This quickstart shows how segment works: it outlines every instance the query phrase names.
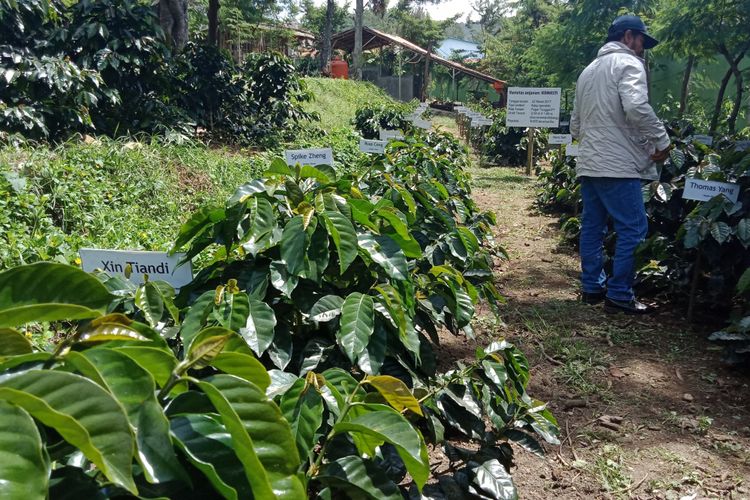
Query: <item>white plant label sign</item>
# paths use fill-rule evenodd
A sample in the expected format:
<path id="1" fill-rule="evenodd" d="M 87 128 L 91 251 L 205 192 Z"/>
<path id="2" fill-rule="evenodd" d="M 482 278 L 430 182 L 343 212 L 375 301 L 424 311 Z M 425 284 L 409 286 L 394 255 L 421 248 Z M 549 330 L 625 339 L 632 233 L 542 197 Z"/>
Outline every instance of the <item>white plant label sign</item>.
<path id="1" fill-rule="evenodd" d="M 385 148 L 388 142 L 384 140 L 371 140 L 360 138 L 359 143 L 359 148 L 361 152 L 368 153 L 375 153 L 382 154 L 385 152 Z"/>
<path id="2" fill-rule="evenodd" d="M 184 258 L 185 253 L 178 253 L 170 255 L 165 252 L 131 251 L 101 249 L 81 248 L 79 252 L 83 271 L 92 272 L 98 269 L 112 276 L 117 275 L 125 276 L 126 270 L 130 269 L 130 280 L 137 284 L 142 284 L 145 280 L 143 275 L 147 275 L 150 281 L 162 280 L 167 282 L 174 287 L 179 288 L 191 282 L 193 278 L 191 262 L 187 262 L 178 267 L 178 263 Z"/>
<path id="3" fill-rule="evenodd" d="M 333 154 L 331 148 L 323 148 L 321 149 L 309 149 L 285 150 L 284 154 L 287 165 L 292 166 L 297 164 L 314 166 L 323 164 L 326 165 L 333 166 Z"/>
<path id="4" fill-rule="evenodd" d="M 702 180 L 689 178 L 685 180 L 685 186 L 683 192 L 683 199 L 702 201 L 708 201 L 720 194 L 723 195 L 732 202 L 736 203 L 738 199 L 740 188 L 738 184 Z"/>
<path id="5" fill-rule="evenodd" d="M 553 145 L 557 145 L 572 144 L 572 134 L 550 134 L 548 140 L 548 144 Z"/>
<path id="6" fill-rule="evenodd" d="M 386 140 L 395 139 L 400 140 L 404 139 L 403 133 L 399 130 L 380 129 L 379 135 L 381 140 L 388 141 Z"/>
<path id="7" fill-rule="evenodd" d="M 692 138 L 693 141 L 703 144 L 707 146 L 712 146 L 713 142 L 713 137 L 709 135 L 694 135 Z"/>
<path id="8" fill-rule="evenodd" d="M 511 127 L 528 127 L 557 128 L 559 123 L 561 88 L 544 88 L 510 87 L 507 94 L 507 103 L 506 126 Z"/>

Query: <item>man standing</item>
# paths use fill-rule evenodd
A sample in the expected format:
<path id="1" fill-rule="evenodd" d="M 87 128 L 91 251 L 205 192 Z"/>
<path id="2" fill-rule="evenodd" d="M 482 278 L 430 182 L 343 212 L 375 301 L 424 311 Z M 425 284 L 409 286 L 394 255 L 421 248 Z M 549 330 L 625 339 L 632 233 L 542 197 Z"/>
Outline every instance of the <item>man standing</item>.
<path id="1" fill-rule="evenodd" d="M 607 41 L 594 60 L 578 77 L 574 107 L 571 118 L 571 132 L 580 145 L 576 171 L 581 183 L 583 211 L 580 241 L 582 301 L 591 305 L 605 300 L 605 311 L 610 313 L 645 314 L 649 308 L 635 299 L 632 288 L 634 277 L 634 251 L 647 234 L 647 220 L 641 192 L 641 179 L 653 180 L 658 178 L 655 162 L 660 162 L 667 158 L 670 142 L 665 129 L 648 102 L 647 79 L 643 51 L 653 47 L 659 42 L 650 36 L 643 21 L 636 15 L 624 15 L 615 19 L 609 29 Z M 608 216 L 612 218 L 617 237 L 612 276 L 608 280 L 603 270 L 603 239 L 606 234 Z"/>

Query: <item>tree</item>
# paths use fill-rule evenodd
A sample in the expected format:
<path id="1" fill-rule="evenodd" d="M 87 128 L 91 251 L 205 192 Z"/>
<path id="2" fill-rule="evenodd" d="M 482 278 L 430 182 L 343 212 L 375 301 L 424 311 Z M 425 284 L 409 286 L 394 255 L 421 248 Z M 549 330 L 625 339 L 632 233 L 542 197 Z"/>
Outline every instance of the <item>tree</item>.
<path id="1" fill-rule="evenodd" d="M 739 66 L 750 49 L 750 39 L 747 35 L 747 27 L 750 23 L 750 5 L 747 1 L 737 0 L 682 0 L 665 2 L 659 14 L 663 26 L 661 30 L 667 44 L 679 48 L 688 56 L 703 57 L 720 54 L 728 64 L 728 68 L 721 82 L 716 98 L 709 133 L 714 134 L 718 127 L 724 99 L 729 82 L 733 76 L 736 89 L 732 109 L 727 120 L 727 129 L 731 134 L 735 131 L 737 118 L 742 102 L 744 90 L 744 78 Z"/>
<path id="2" fill-rule="evenodd" d="M 358 80 L 362 80 L 363 53 L 362 38 L 363 19 L 364 5 L 363 0 L 355 0 L 354 33 L 353 65 L 354 71 L 354 78 Z"/>
<path id="3" fill-rule="evenodd" d="M 478 21 L 483 35 L 487 34 L 492 35 L 497 35 L 501 30 L 503 18 L 508 13 L 508 6 L 506 0 L 475 0 L 471 5 L 472 10 L 479 16 Z"/>
<path id="4" fill-rule="evenodd" d="M 301 23 L 302 27 L 319 36 L 320 60 L 321 71 L 330 59 L 331 55 L 331 40 L 332 34 L 341 30 L 346 26 L 350 18 L 348 13 L 349 7 L 348 3 L 340 6 L 333 0 L 327 0 L 326 6 L 316 6 L 312 0 L 306 0 L 302 5 L 303 16 Z M 328 24 L 330 20 L 330 27 Z"/>
<path id="5" fill-rule="evenodd" d="M 170 45 L 178 52 L 183 49 L 188 40 L 188 7 L 187 0 L 159 0 L 159 14 L 160 24 Z"/>

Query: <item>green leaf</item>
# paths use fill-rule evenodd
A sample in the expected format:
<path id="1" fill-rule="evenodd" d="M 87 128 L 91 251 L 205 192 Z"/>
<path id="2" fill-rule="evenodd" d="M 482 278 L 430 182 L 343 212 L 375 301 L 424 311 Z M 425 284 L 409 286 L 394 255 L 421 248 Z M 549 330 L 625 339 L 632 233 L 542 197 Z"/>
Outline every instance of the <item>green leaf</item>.
<path id="1" fill-rule="evenodd" d="M 33 419 L 24 409 L 0 400 L 0 497 L 10 499 L 17 498 L 46 500 L 50 471 L 50 462 L 37 427 Z"/>
<path id="2" fill-rule="evenodd" d="M 713 237 L 718 243 L 722 244 L 728 239 L 732 232 L 730 227 L 725 223 L 720 221 L 718 222 L 714 222 L 710 224 L 710 232 Z"/>
<path id="3" fill-rule="evenodd" d="M 124 354 L 132 359 L 141 367 L 149 372 L 159 387 L 164 387 L 173 371 L 177 365 L 177 360 L 171 352 L 156 348 L 150 347 L 125 346 L 114 348 L 115 350 Z"/>
<path id="4" fill-rule="evenodd" d="M 184 361 L 179 364 L 175 371 L 181 375 L 191 368 L 198 370 L 210 365 L 214 358 L 222 351 L 234 332 L 218 327 L 213 327 L 207 330 L 217 331 L 222 330 L 226 333 L 219 335 L 214 335 L 203 338 L 192 343 L 186 356 Z"/>
<path id="5" fill-rule="evenodd" d="M 14 327 L 30 322 L 85 319 L 97 317 L 104 313 L 110 302 L 115 298 L 98 279 L 80 269 L 66 265 L 48 262 L 40 262 L 34 264 L 15 267 L 0 273 L 0 327 Z"/>
<path id="6" fill-rule="evenodd" d="M 31 342 L 22 334 L 15 330 L 10 328 L 0 328 L 0 356 L 12 356 L 31 353 L 33 350 Z"/>
<path id="7" fill-rule="evenodd" d="M 738 238 L 742 245 L 746 248 L 750 247 L 750 218 L 745 218 L 740 220 L 735 228 L 737 238 Z"/>
<path id="8" fill-rule="evenodd" d="M 355 456 L 346 456 L 325 464 L 315 478 L 321 482 L 337 489 L 350 498 L 363 498 L 375 500 L 399 500 L 403 498 L 396 484 L 390 480 L 383 470 L 371 461 Z"/>
<path id="9" fill-rule="evenodd" d="M 205 324 L 209 313 L 213 310 L 215 293 L 212 289 L 204 293 L 195 300 L 189 307 L 182 324 L 180 334 L 184 347 L 188 348 L 193 341 L 195 337 L 201 330 Z"/>
<path id="10" fill-rule="evenodd" d="M 316 226 L 310 238 L 310 243 L 307 250 L 305 262 L 305 270 L 300 276 L 321 285 L 323 275 L 328 266 L 330 255 L 328 234 L 322 223 Z"/>
<path id="11" fill-rule="evenodd" d="M 277 498 L 295 500 L 305 497 L 305 490 L 296 472 L 300 463 L 295 442 L 288 423 L 284 420 L 278 407 L 270 401 L 258 387 L 251 383 L 230 375 L 216 375 L 201 381 L 195 381 L 199 388 L 207 394 L 213 404 L 221 414 L 224 424 L 232 437 L 233 448 L 243 465 L 255 498 L 259 500 Z"/>
<path id="12" fill-rule="evenodd" d="M 338 252 L 340 271 L 342 275 L 356 258 L 358 254 L 357 247 L 357 236 L 351 221 L 343 215 L 338 212 L 332 211 L 325 211 L 322 215 L 324 223 L 329 234 L 333 240 Z"/>
<path id="13" fill-rule="evenodd" d="M 165 308 L 164 300 L 160 291 L 152 282 L 146 282 L 136 291 L 135 298 L 135 304 L 143 313 L 146 320 L 150 326 L 154 327 L 161 321 Z"/>
<path id="14" fill-rule="evenodd" d="M 341 314 L 341 308 L 344 302 L 342 297 L 335 295 L 326 295 L 316 302 L 311 309 L 309 314 L 312 321 L 323 322 L 330 321 Z"/>
<path id="15" fill-rule="evenodd" d="M 281 242 L 281 256 L 291 275 L 298 276 L 304 271 L 305 257 L 308 239 L 307 234 L 303 226 L 303 220 L 302 216 L 298 215 L 289 220 L 283 230 Z"/>
<path id="16" fill-rule="evenodd" d="M 315 388 L 309 384 L 305 378 L 300 378 L 284 393 L 279 404 L 282 414 L 290 425 L 292 433 L 295 439 L 299 456 L 307 460 L 317 440 L 316 435 L 322 423 L 324 406 L 322 398 Z"/>
<path id="17" fill-rule="evenodd" d="M 237 331 L 244 327 L 247 322 L 249 311 L 249 297 L 245 292 L 231 293 L 225 290 L 224 298 L 218 307 L 214 307 L 213 311 L 209 314 L 209 318 L 228 330 Z"/>
<path id="18" fill-rule="evenodd" d="M 340 328 L 337 334 L 337 339 L 345 353 L 353 364 L 355 363 L 359 355 L 366 347 L 373 332 L 374 326 L 374 304 L 371 297 L 357 292 L 355 292 L 346 297 L 342 306 L 342 316 L 340 322 Z"/>
<path id="19" fill-rule="evenodd" d="M 82 353 L 97 369 L 109 390 L 124 407 L 136 435 L 136 448 L 138 460 L 148 481 L 152 483 L 162 483 L 180 479 L 189 484 L 190 480 L 185 471 L 177 460 L 169 435 L 169 424 L 155 396 L 155 383 L 150 373 L 125 354 L 112 349 L 90 349 Z"/>
<path id="20" fill-rule="evenodd" d="M 367 255 L 370 259 L 383 268 L 387 275 L 392 278 L 398 280 L 406 280 L 408 275 L 407 262 L 403 252 L 400 248 L 397 243 L 387 236 L 374 236 L 370 234 L 358 234 L 358 242 L 359 246 Z"/>
<path id="21" fill-rule="evenodd" d="M 256 240 L 270 232 L 276 227 L 276 220 L 274 214 L 273 208 L 269 200 L 264 197 L 255 197 L 247 203 L 250 210 L 250 214 L 248 218 L 249 228 L 246 234 L 255 238 Z"/>
<path id="22" fill-rule="evenodd" d="M 387 221 L 391 226 L 395 232 L 405 239 L 410 239 L 411 235 L 407 226 L 407 222 L 399 217 L 400 213 L 398 210 L 393 207 L 384 207 L 375 211 L 374 215 Z"/>
<path id="23" fill-rule="evenodd" d="M 290 275 L 284 263 L 280 261 L 272 261 L 269 267 L 271 283 L 273 287 L 281 292 L 285 297 L 290 298 L 300 279 L 296 276 Z"/>
<path id="24" fill-rule="evenodd" d="M 339 368 L 331 368 L 324 371 L 322 374 L 326 381 L 326 385 L 330 390 L 337 402 L 340 410 L 343 410 L 346 405 L 346 400 L 351 397 L 354 402 L 363 401 L 367 393 L 361 387 L 358 381 L 347 372 Z"/>
<path id="25" fill-rule="evenodd" d="M 293 172 L 285 162 L 285 161 L 279 158 L 273 160 L 264 174 L 264 176 L 269 176 L 269 174 L 275 174 L 287 176 L 293 176 Z"/>
<path id="26" fill-rule="evenodd" d="M 53 428 L 68 442 L 80 450 L 112 482 L 135 494 L 137 490 L 132 477 L 132 462 L 134 451 L 134 440 L 127 417 L 118 402 L 107 392 L 95 383 L 81 376 L 65 372 L 30 370 L 0 381 L 0 398 L 23 408 L 43 424 Z"/>
<path id="27" fill-rule="evenodd" d="M 203 207 L 192 214 L 190 218 L 181 226 L 174 244 L 169 253 L 173 253 L 179 250 L 192 239 L 200 234 L 213 224 L 220 222 L 226 218 L 226 214 L 225 209 L 208 207 Z"/>
<path id="28" fill-rule="evenodd" d="M 253 299 L 249 300 L 249 312 L 245 326 L 241 328 L 239 332 L 257 356 L 261 356 L 266 350 L 272 342 L 274 335 L 274 331 L 277 321 L 274 313 L 270 306 L 263 302 Z"/>
<path id="29" fill-rule="evenodd" d="M 300 168 L 299 177 L 302 179 L 312 178 L 322 184 L 328 184 L 332 182 L 332 179 L 328 175 L 328 174 L 317 168 L 313 166 L 308 165 L 304 165 Z"/>
<path id="30" fill-rule="evenodd" d="M 528 451 L 542 458 L 545 456 L 544 449 L 538 441 L 528 434 L 516 429 L 507 429 L 503 434 L 511 441 L 512 441 Z"/>
<path id="31" fill-rule="evenodd" d="M 149 341 L 152 340 L 143 335 L 132 321 L 122 314 L 117 313 L 104 316 L 102 316 L 94 320 L 88 325 L 88 329 L 81 334 L 78 339 L 79 342 L 97 342 L 121 340 L 122 341 Z"/>
<path id="32" fill-rule="evenodd" d="M 470 257 L 476 254 L 479 250 L 479 242 L 477 238 L 472 231 L 465 227 L 458 227 L 456 232 L 463 245 L 467 251 Z"/>
<path id="33" fill-rule="evenodd" d="M 234 451 L 231 436 L 222 423 L 220 419 L 212 415 L 182 414 L 170 419 L 171 432 L 177 444 L 192 464 L 202 472 L 218 492 L 226 498 L 233 499 L 252 498 L 253 494 L 246 477 L 243 466 Z"/>
<path id="34" fill-rule="evenodd" d="M 375 375 L 379 373 L 384 362 L 387 348 L 387 340 L 388 333 L 385 324 L 381 321 L 375 321 L 374 330 L 366 349 L 359 354 L 358 365 L 364 373 L 371 375 Z"/>
<path id="35" fill-rule="evenodd" d="M 266 186 L 264 182 L 258 178 L 239 187 L 228 201 L 228 205 L 233 205 L 239 202 L 244 202 L 251 196 L 255 194 L 266 192 Z"/>
<path id="36" fill-rule="evenodd" d="M 343 432 L 364 434 L 373 438 L 380 442 L 387 442 L 395 446 L 406 467 L 420 490 L 426 482 L 429 475 L 429 459 L 424 441 L 420 433 L 402 416 L 388 407 L 381 405 L 367 405 L 371 407 L 381 407 L 385 410 L 377 411 L 369 411 L 349 421 L 337 423 L 334 427 L 334 432 L 338 434 Z"/>
<path id="37" fill-rule="evenodd" d="M 237 376 L 256 385 L 265 392 L 271 382 L 270 377 L 262 363 L 255 358 L 246 354 L 234 352 L 221 352 L 211 363 L 212 366 L 228 374 Z"/>
<path id="38" fill-rule="evenodd" d="M 517 500 L 518 493 L 511 476 L 497 459 L 492 459 L 480 464 L 473 462 L 468 463 L 474 476 L 472 483 L 469 490 L 473 494 L 499 500 Z"/>
<path id="39" fill-rule="evenodd" d="M 419 403 L 404 382 L 397 378 L 387 375 L 380 375 L 376 376 L 367 376 L 364 380 L 375 388 L 395 410 L 400 412 L 406 409 L 410 410 L 418 415 L 423 416 Z"/>
<path id="40" fill-rule="evenodd" d="M 736 289 L 738 294 L 744 293 L 750 290 L 750 267 L 743 272 L 743 273 L 738 281 Z"/>

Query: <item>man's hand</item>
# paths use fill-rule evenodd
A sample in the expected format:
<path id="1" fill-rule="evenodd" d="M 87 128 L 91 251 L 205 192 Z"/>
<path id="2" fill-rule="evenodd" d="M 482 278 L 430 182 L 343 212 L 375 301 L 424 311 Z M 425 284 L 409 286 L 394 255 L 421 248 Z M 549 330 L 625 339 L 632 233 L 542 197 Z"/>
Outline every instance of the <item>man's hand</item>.
<path id="1" fill-rule="evenodd" d="M 651 155 L 651 160 L 658 163 L 664 162 L 667 158 L 670 150 L 672 149 L 672 145 L 669 146 L 663 150 L 659 150 L 655 152 L 655 153 Z"/>

